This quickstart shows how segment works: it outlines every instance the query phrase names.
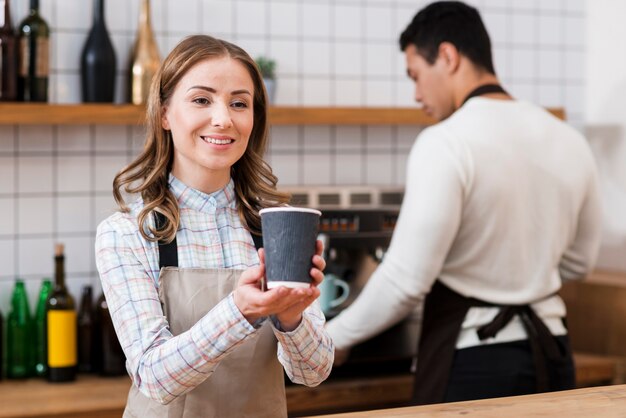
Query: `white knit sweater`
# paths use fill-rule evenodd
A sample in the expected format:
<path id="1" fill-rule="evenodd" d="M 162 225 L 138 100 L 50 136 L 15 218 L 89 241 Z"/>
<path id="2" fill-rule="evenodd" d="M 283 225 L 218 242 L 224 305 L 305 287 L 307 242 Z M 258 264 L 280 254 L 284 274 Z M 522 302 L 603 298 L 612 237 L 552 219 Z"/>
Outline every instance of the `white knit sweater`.
<path id="1" fill-rule="evenodd" d="M 526 102 L 476 98 L 471 99 L 448 119 L 422 131 L 409 156 L 404 201 L 388 252 L 357 300 L 326 326 L 337 348 L 346 348 L 376 335 L 405 317 L 427 293 L 437 278 L 460 294 L 494 303 L 509 304 L 528 303 L 542 299 L 558 290 L 562 280 L 583 278 L 594 265 L 599 246 L 601 225 L 596 167 L 585 137 L 541 108 Z M 457 349 L 480 344 L 475 332 L 477 326 L 490 322 L 497 312 L 496 308 L 471 308 L 466 317 L 457 344 Z M 567 333 L 560 320 L 566 313 L 560 297 L 552 297 L 533 305 L 555 336 Z M 519 320 L 514 320 L 494 338 L 482 343 L 513 341 L 527 338 Z"/>

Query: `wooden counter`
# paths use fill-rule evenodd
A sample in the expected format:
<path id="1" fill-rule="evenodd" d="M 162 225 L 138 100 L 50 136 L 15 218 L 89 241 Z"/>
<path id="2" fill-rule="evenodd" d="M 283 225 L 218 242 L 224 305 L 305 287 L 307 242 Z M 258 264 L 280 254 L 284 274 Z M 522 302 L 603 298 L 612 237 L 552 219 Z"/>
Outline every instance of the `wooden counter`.
<path id="1" fill-rule="evenodd" d="M 445 417 L 468 417 L 495 418 L 522 417 L 526 418 L 539 417 L 548 417 L 587 418 L 597 416 L 604 418 L 621 417 L 626 416 L 626 385 L 614 385 L 532 395 L 443 404 L 359 412 L 329 415 L 325 415 L 324 418 L 412 418 L 426 417 L 430 418 Z"/>
<path id="2" fill-rule="evenodd" d="M 3 380 L 0 384 L 0 418 L 106 418 L 121 417 L 126 402 L 126 398 L 130 387 L 130 380 L 127 376 L 112 378 L 100 378 L 92 376 L 79 375 L 77 382 L 52 384 L 40 379 L 16 380 Z"/>
<path id="3" fill-rule="evenodd" d="M 121 418 L 130 386 L 130 379 L 126 377 L 106 378 L 84 375 L 79 375 L 78 380 L 70 383 L 52 384 L 40 379 L 16 380 L 5 380 L 0 383 L 0 418 Z M 406 400 L 410 398 L 412 381 L 412 376 L 405 376 L 339 380 L 325 382 L 316 388 L 309 388 L 299 385 L 289 385 L 286 389 L 288 408 L 291 416 L 309 415 L 325 412 L 368 409 L 401 405 Z"/>
<path id="4" fill-rule="evenodd" d="M 129 377 L 102 378 L 80 374 L 76 382 L 61 384 L 50 384 L 41 379 L 17 380 L 0 381 L 0 418 L 121 418 L 130 384 Z M 314 389 L 299 385 L 288 385 L 286 390 L 288 409 L 291 416 L 298 416 L 345 411 L 366 410 L 404 405 L 411 397 L 413 379 L 412 375 L 393 376 L 352 379 L 330 379 Z M 596 356 L 577 353 L 575 357 L 578 386 L 583 386 L 614 383 L 623 383 L 623 361 L 619 358 Z"/>

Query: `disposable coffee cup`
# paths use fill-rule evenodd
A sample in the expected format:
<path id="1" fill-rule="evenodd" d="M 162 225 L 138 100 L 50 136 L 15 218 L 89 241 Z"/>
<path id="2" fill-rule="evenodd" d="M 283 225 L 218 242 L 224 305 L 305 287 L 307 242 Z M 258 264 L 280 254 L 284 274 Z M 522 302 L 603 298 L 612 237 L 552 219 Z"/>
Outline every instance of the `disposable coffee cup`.
<path id="1" fill-rule="evenodd" d="M 266 288 L 271 289 L 279 286 L 292 287 L 309 287 L 311 282 L 310 271 L 313 265 L 311 260 L 316 251 L 316 239 L 318 234 L 319 222 L 321 212 L 317 210 L 308 208 L 290 207 L 283 207 L 267 208 L 259 211 L 262 223 L 263 245 L 265 252 L 266 276 Z"/>

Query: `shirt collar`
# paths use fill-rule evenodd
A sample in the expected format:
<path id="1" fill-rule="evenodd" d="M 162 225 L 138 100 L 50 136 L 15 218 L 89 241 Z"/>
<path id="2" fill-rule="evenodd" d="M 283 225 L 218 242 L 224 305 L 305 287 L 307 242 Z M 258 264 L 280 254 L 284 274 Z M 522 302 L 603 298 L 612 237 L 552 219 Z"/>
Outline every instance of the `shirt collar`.
<path id="1" fill-rule="evenodd" d="M 212 193 L 208 194 L 188 186 L 174 176 L 170 172 L 169 177 L 169 185 L 170 189 L 178 201 L 180 207 L 186 207 L 204 212 L 213 212 L 218 208 L 236 207 L 236 197 L 234 183 L 232 177 L 225 187 Z"/>

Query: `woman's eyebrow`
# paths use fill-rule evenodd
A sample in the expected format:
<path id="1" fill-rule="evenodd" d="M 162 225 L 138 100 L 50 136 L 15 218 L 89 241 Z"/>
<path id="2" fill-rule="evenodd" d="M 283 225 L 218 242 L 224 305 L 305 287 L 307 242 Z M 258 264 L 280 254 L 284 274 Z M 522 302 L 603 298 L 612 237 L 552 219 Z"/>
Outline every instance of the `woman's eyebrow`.
<path id="1" fill-rule="evenodd" d="M 196 85 L 189 88 L 188 91 L 195 89 L 199 89 L 207 91 L 212 93 L 216 93 L 217 92 L 214 88 L 206 86 L 200 85 Z M 235 90 L 231 92 L 232 95 L 245 94 L 252 96 L 251 92 L 250 92 L 246 89 L 238 89 L 240 90 Z"/>

